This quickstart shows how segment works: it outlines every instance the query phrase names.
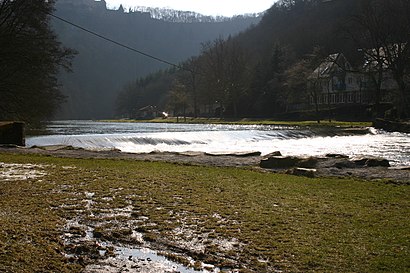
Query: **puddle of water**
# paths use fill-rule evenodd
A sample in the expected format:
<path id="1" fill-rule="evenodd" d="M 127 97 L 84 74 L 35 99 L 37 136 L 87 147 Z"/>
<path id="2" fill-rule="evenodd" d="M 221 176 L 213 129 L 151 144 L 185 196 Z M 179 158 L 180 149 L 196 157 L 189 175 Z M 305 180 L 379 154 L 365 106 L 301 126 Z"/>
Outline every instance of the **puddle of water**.
<path id="1" fill-rule="evenodd" d="M 44 170 L 47 165 L 25 164 L 9 164 L 0 162 L 0 180 L 9 181 L 27 180 L 32 179 L 37 179 L 45 176 L 48 174 Z"/>
<path id="2" fill-rule="evenodd" d="M 197 270 L 191 269 L 177 263 L 171 261 L 164 257 L 157 254 L 157 252 L 147 248 L 138 248 L 116 247 L 115 253 L 116 257 L 111 257 L 92 265 L 87 266 L 84 271 L 86 273 L 111 273 L 118 272 L 119 268 L 123 272 L 157 273 L 218 273 L 221 271 L 216 267 L 212 271 L 206 270 Z"/>
<path id="3" fill-rule="evenodd" d="M 198 271 L 186 267 L 171 261 L 164 257 L 159 255 L 154 251 L 147 248 L 143 248 L 139 249 L 137 248 L 133 248 L 119 247 L 116 252 L 117 258 L 122 259 L 126 259 L 129 261 L 139 263 L 141 266 L 141 270 L 144 270 L 143 265 L 147 265 L 148 268 L 154 272 L 162 273 L 160 272 L 171 272 L 192 273 L 196 273 L 201 272 L 205 273 L 210 272 L 218 272 L 220 271 L 208 271 L 206 270 Z M 150 270 L 146 272 L 151 272 Z M 146 271 L 139 271 L 144 272 Z"/>
<path id="4" fill-rule="evenodd" d="M 92 259 L 96 259 L 93 263 L 86 266 L 84 272 L 89 273 L 100 273 L 129 272 L 152 273 L 219 273 L 220 269 L 211 265 L 199 263 L 205 269 L 199 270 L 195 270 L 173 261 L 167 258 L 167 254 L 155 251 L 147 247 L 143 239 L 143 234 L 134 230 L 130 236 L 140 243 L 140 246 L 132 245 L 128 246 L 98 239 L 94 235 L 94 227 L 99 225 L 97 223 L 107 223 L 119 216 L 125 217 L 129 217 L 135 208 L 130 204 L 128 206 L 116 209 L 104 210 L 94 215 L 92 210 L 95 204 L 95 193 L 86 191 L 78 195 L 85 212 L 89 212 L 91 216 L 96 217 L 97 222 L 90 225 L 82 222 L 80 217 L 67 221 L 65 232 L 63 236 L 66 245 L 78 246 L 82 245 L 89 246 L 93 249 L 97 247 L 96 251 L 100 258 L 94 256 Z M 184 258 L 192 266 L 197 265 L 193 259 L 185 255 L 175 254 L 179 257 Z M 193 241 L 193 245 L 201 245 L 201 241 L 195 240 L 195 236 L 188 236 L 187 241 Z M 148 221 L 148 217 L 142 216 L 134 221 Z M 121 226 L 133 226 L 134 224 L 129 221 L 124 221 L 128 224 Z M 86 252 L 79 255 L 90 255 Z M 185 229 L 179 232 L 187 232 Z"/>
<path id="5" fill-rule="evenodd" d="M 102 259 L 106 254 L 108 249 L 113 248 L 115 256 L 96 261 L 94 264 L 90 264 L 85 268 L 84 272 L 89 273 L 113 273 L 119 270 L 144 273 L 178 273 L 217 273 L 221 271 L 217 268 L 207 264 L 202 266 L 208 269 L 212 268 L 211 271 L 205 269 L 198 271 L 177 263 L 171 261 L 165 257 L 160 255 L 155 251 L 148 248 L 134 247 L 129 247 L 113 244 L 109 242 L 100 241 L 93 236 L 94 228 L 79 223 L 79 219 L 74 219 L 66 223 L 66 231 L 64 235 L 65 243 L 68 244 L 80 245 L 89 242 L 93 242 L 102 247 L 98 251 Z M 134 231 L 131 237 L 134 237 L 143 244 L 143 234 Z M 188 257 L 184 257 L 193 265 L 194 261 Z"/>

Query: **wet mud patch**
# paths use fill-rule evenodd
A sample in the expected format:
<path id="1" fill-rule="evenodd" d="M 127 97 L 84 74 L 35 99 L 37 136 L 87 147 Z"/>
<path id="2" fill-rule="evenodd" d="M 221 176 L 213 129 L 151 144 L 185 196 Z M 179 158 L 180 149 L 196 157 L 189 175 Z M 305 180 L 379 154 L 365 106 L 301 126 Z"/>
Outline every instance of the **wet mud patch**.
<path id="1" fill-rule="evenodd" d="M 162 227 L 151 218 L 153 211 L 162 213 L 167 210 L 153 201 L 147 202 L 146 195 L 131 194 L 123 188 L 109 189 L 110 197 L 105 193 L 90 191 L 67 194 L 67 201 L 56 209 L 67 218 L 62 237 L 66 258 L 72 262 L 81 264 L 85 266 L 84 272 L 122 272 L 127 271 L 148 273 L 152 272 L 161 273 L 183 272 L 187 273 L 202 272 L 207 273 L 222 271 L 216 264 L 221 260 L 210 258 L 206 259 L 204 254 L 207 249 L 226 251 L 239 246 L 238 241 L 218 240 L 191 223 L 200 221 L 199 217 L 187 220 L 187 214 L 167 212 L 172 218 L 169 222 L 170 228 Z M 220 221 L 224 220 L 214 215 L 210 218 Z M 225 270 L 222 272 L 237 272 L 234 270 Z M 68 188 L 63 185 L 65 192 Z"/>
<path id="2" fill-rule="evenodd" d="M 4 156 L 1 162 L 43 164 L 51 167 L 45 168 L 46 175 L 37 179 L 11 182 L 0 180 L 0 272 L 21 272 L 21 266 L 28 272 L 109 272 L 149 272 L 153 266 L 156 272 L 191 272 L 196 269 L 203 272 L 336 272 L 343 271 L 378 272 L 382 266 L 396 272 L 404 272 L 408 267 L 408 247 L 406 239 L 409 189 L 407 185 L 348 179 L 308 179 L 291 176 L 228 168 L 216 168 L 118 160 L 68 159 L 34 156 Z M 76 166 L 72 170 L 63 166 Z"/>
<path id="3" fill-rule="evenodd" d="M 115 249 L 114 257 L 110 257 L 99 262 L 100 263 L 86 266 L 84 272 L 92 273 L 103 272 L 109 273 L 114 272 L 133 272 L 156 273 L 178 273 L 176 272 L 185 273 L 210 272 L 216 272 L 205 270 L 200 271 L 189 268 L 179 263 L 174 262 L 167 258 L 165 253 L 160 254 L 148 248 L 137 248 L 122 246 Z"/>

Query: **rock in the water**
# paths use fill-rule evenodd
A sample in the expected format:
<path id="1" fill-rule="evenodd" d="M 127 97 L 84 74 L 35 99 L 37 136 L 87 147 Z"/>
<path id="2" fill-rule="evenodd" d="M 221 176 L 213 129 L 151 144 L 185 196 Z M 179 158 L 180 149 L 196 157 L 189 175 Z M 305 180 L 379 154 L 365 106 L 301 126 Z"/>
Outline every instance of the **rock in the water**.
<path id="1" fill-rule="evenodd" d="M 341 154 L 334 154 L 330 153 L 325 155 L 327 156 L 325 157 L 332 158 L 349 158 L 349 156 Z"/>
<path id="2" fill-rule="evenodd" d="M 246 152 L 247 151 L 243 152 L 239 152 L 229 153 L 221 152 L 205 153 L 205 155 L 212 156 L 224 156 L 241 157 L 249 157 L 260 156 L 261 154 L 261 152 L 257 151 L 252 151 Z"/>
<path id="3" fill-rule="evenodd" d="M 276 151 L 274 152 L 273 152 L 264 156 L 267 158 L 277 156 L 282 156 L 282 155 L 280 151 Z"/>
<path id="4" fill-rule="evenodd" d="M 369 157 L 362 157 L 364 158 L 360 158 L 353 160 L 354 163 L 359 166 L 372 167 L 390 167 L 390 164 L 388 160 L 383 158 Z"/>
<path id="5" fill-rule="evenodd" d="M 368 167 L 390 167 L 390 163 L 389 162 L 387 159 L 379 158 L 371 158 L 367 160 L 365 165 Z"/>
<path id="6" fill-rule="evenodd" d="M 358 166 L 365 166 L 368 159 L 369 158 L 356 158 L 358 159 L 354 159 L 353 162 Z"/>

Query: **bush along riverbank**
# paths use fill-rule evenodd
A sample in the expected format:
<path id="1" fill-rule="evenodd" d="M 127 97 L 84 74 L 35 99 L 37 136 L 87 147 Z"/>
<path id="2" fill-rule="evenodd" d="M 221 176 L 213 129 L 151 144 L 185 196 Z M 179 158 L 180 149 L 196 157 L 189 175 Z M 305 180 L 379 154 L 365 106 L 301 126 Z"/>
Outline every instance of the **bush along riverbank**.
<path id="1" fill-rule="evenodd" d="M 232 168 L 221 168 L 126 160 L 57 158 L 35 155 L 21 155 L 2 153 L 0 157 L 0 272 L 116 272 L 120 268 L 138 272 L 177 272 L 180 264 L 210 272 L 337 272 L 407 272 L 410 267 L 408 232 L 410 224 L 407 219 L 410 205 L 408 184 L 392 184 L 382 180 L 370 181 L 334 178 L 308 178 L 282 174 L 266 173 L 248 169 Z M 160 260 L 161 255 L 178 262 L 170 265 Z M 158 252 L 159 256 L 152 254 L 147 248 Z M 158 266 L 156 271 L 149 271 L 151 266 Z"/>

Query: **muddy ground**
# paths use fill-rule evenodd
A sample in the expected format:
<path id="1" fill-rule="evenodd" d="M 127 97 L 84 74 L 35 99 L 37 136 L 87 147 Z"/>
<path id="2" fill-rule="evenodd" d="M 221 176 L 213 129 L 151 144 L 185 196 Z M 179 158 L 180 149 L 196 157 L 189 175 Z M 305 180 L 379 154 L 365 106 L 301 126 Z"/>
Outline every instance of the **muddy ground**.
<path id="1" fill-rule="evenodd" d="M 223 240 L 214 237 L 212 233 L 195 229 L 195 219 L 189 219 L 182 213 L 176 212 L 171 218 L 179 220 L 178 228 L 172 228 L 173 238 L 179 238 L 175 241 L 169 241 L 165 238 L 153 237 L 146 231 L 155 229 L 156 223 L 147 217 L 142 210 L 134 206 L 139 203 L 135 197 L 121 189 L 115 189 L 107 196 L 100 196 L 95 192 L 86 190 L 82 192 L 71 191 L 71 185 L 67 184 L 56 192 L 67 195 L 64 205 L 54 208 L 63 212 L 66 223 L 62 238 L 67 260 L 84 265 L 84 272 L 103 272 L 112 273 L 116 272 L 169 273 L 183 272 L 187 273 L 202 272 L 246 272 L 235 267 L 235 254 L 241 251 L 242 244 L 234 238 Z M 170 162 L 178 164 L 249 168 L 263 172 L 275 172 L 286 173 L 286 169 L 263 169 L 258 166 L 263 157 L 256 153 L 250 153 L 231 155 L 213 155 L 201 153 L 167 153 L 129 154 L 116 151 L 90 151 L 61 146 L 41 148 L 0 147 L 0 153 L 25 154 L 38 154 L 56 157 L 73 158 L 109 159 Z M 376 167 L 340 167 L 347 159 L 334 157 L 326 160 L 320 160 L 314 176 L 321 177 L 353 177 L 365 179 L 382 179 L 389 183 L 410 184 L 410 172 L 408 168 Z M 2 164 L 4 179 L 39 179 L 46 175 L 46 169 L 53 166 L 34 165 Z M 207 221 L 234 227 L 239 224 L 218 214 L 212 214 Z M 215 254 L 204 260 L 203 254 L 206 249 Z M 268 262 L 261 258 L 257 262 L 262 264 Z M 63 171 L 73 172 L 68 165 Z M 164 208 L 155 204 L 154 209 L 159 210 Z M 217 257 L 223 253 L 231 253 L 227 256 Z M 269 272 L 274 272 L 276 268 L 272 266 Z M 174 201 L 178 203 L 180 199 L 176 196 Z M 162 249 L 159 252 L 152 249 Z M 142 227 L 135 230 L 135 226 Z"/>

